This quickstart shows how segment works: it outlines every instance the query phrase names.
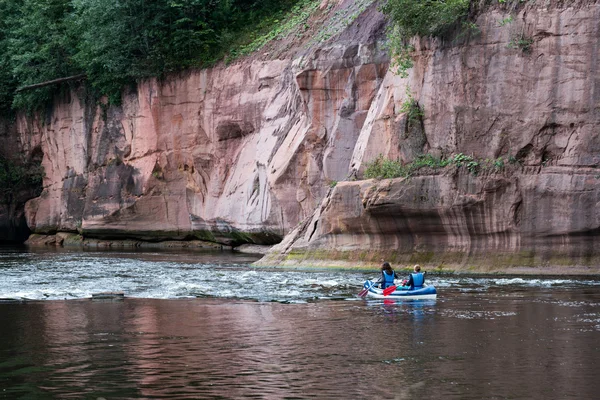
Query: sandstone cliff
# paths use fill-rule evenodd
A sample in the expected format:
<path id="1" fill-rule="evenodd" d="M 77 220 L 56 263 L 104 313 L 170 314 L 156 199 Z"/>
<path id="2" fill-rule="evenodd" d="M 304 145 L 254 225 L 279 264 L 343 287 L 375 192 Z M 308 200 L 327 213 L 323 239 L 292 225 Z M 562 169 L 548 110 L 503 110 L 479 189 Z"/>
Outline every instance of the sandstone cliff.
<path id="1" fill-rule="evenodd" d="M 261 263 L 321 264 L 325 258 L 328 264 L 356 264 L 377 262 L 381 258 L 403 263 L 421 262 L 439 267 L 505 270 L 507 266 L 531 267 L 535 266 L 578 265 L 578 272 L 599 272 L 600 194 L 600 96 L 598 63 L 600 7 L 596 4 L 578 4 L 570 7 L 531 5 L 524 7 L 511 17 L 501 8 L 489 9 L 476 19 L 480 31 L 458 43 L 423 40 L 415 43 L 418 56 L 408 78 L 402 79 L 388 71 L 374 100 L 353 152 L 350 174 L 359 177 L 365 162 L 373 160 L 378 154 L 410 163 L 418 153 L 427 152 L 443 156 L 464 153 L 480 160 L 513 160 L 492 172 L 480 171 L 476 175 L 465 168 L 450 167 L 431 175 L 392 180 L 344 182 L 337 185 L 324 200 L 311 219 L 299 227 Z M 421 129 L 411 129 L 406 115 L 398 112 L 408 95 L 414 97 L 422 108 Z"/>
<path id="2" fill-rule="evenodd" d="M 267 51 L 233 65 L 185 73 L 163 81 L 151 80 L 140 83 L 136 89 L 124 94 L 121 107 L 103 107 L 87 100 L 83 92 L 74 92 L 68 97 L 57 99 L 53 109 L 42 119 L 19 116 L 17 129 L 24 153 L 42 149 L 46 175 L 43 194 L 26 205 L 28 225 L 36 234 L 77 233 L 87 237 L 113 239 L 126 238 L 152 241 L 202 239 L 232 245 L 246 243 L 271 244 L 279 242 L 288 231 L 311 214 L 328 190 L 330 181 L 344 179 L 347 175 L 352 151 L 373 98 L 387 70 L 387 52 L 378 49 L 376 40 L 385 22 L 371 1 L 347 1 L 340 4 L 324 2 L 313 20 L 318 28 L 334 13 L 349 20 L 351 14 L 366 11 L 355 20 L 364 27 L 348 31 L 351 37 L 323 47 L 308 34 L 301 43 L 278 44 L 271 55 Z"/>
<path id="3" fill-rule="evenodd" d="M 267 51 L 229 66 L 189 72 L 163 81 L 148 80 L 124 95 L 121 107 L 102 107 L 87 101 L 80 92 L 58 100 L 44 119 L 19 118 L 16 127 L 23 152 L 42 151 L 46 174 L 43 194 L 26 204 L 28 227 L 37 234 L 78 233 L 85 237 L 139 239 L 148 241 L 203 239 L 234 246 L 244 243 L 275 244 L 288 235 L 262 262 L 266 264 L 297 263 L 308 264 L 377 263 L 382 256 L 397 262 L 419 261 L 439 265 L 473 265 L 485 259 L 505 265 L 598 265 L 600 218 L 597 208 L 600 198 L 600 74 L 598 70 L 600 5 L 592 2 L 527 4 L 513 10 L 500 6 L 487 9 L 477 17 L 478 32 L 432 40 L 415 40 L 414 66 L 406 79 L 393 74 L 382 42 L 386 21 L 374 3 L 358 1 L 324 2 L 312 22 L 328 28 L 344 14 L 351 23 L 320 42 L 319 28 L 301 42 Z M 380 155 L 408 163 L 424 152 L 445 158 L 462 152 L 478 159 L 511 159 L 515 162 L 499 170 L 474 175 L 464 168 L 449 167 L 405 179 L 362 181 L 364 165 Z M 423 112 L 416 123 L 400 111 L 409 97 L 416 99 Z"/>

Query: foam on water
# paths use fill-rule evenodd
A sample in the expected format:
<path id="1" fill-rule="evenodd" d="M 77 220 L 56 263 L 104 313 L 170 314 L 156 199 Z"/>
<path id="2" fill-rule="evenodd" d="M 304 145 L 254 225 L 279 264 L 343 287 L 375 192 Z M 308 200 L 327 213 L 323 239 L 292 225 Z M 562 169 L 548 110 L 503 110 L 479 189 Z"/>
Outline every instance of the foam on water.
<path id="1" fill-rule="evenodd" d="M 89 298 L 94 293 L 110 291 L 122 291 L 129 297 L 169 299 L 174 298 L 201 297 L 240 298 L 264 301 L 304 302 L 319 299 L 354 299 L 362 287 L 364 281 L 373 277 L 374 273 L 366 273 L 335 271 L 308 271 L 268 269 L 255 269 L 245 262 L 228 261 L 221 263 L 218 255 L 211 255 L 208 259 L 198 254 L 133 253 L 119 252 L 28 253 L 10 252 L 0 254 L 0 298 L 12 298 L 42 300 Z M 577 286 L 599 286 L 600 281 L 587 279 L 545 279 L 521 277 L 503 277 L 437 276 L 432 273 L 427 276 L 427 282 L 436 286 L 440 294 L 445 290 L 456 290 L 466 295 L 484 293 L 495 288 L 512 287 L 536 287 L 547 288 Z"/>
<path id="2" fill-rule="evenodd" d="M 444 310 L 443 313 L 445 316 L 457 318 L 462 319 L 494 319 L 504 317 L 513 316 L 517 314 L 516 312 L 496 311 L 491 311 L 487 310 L 485 311 L 463 310 Z"/>

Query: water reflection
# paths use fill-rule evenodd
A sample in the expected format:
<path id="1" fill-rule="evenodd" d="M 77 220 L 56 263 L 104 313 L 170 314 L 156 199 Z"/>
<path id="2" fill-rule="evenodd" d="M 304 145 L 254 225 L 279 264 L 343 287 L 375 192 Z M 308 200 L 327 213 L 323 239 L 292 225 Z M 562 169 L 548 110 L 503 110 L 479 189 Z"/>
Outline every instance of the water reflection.
<path id="1" fill-rule="evenodd" d="M 91 292 L 107 282 L 120 283 L 129 291 L 122 301 L 99 301 L 88 299 L 27 301 L 23 304 L 0 304 L 0 398 L 49 399 L 256 398 L 450 398 L 471 399 L 494 398 L 594 398 L 600 387 L 595 372 L 600 360 L 598 337 L 600 330 L 600 284 L 592 279 L 577 280 L 520 278 L 511 282 L 499 277 L 433 276 L 429 279 L 440 289 L 437 300 L 398 301 L 361 299 L 356 296 L 368 274 L 333 271 L 290 271 L 253 269 L 244 264 L 204 263 L 116 257 L 110 254 L 0 255 L 0 295 L 21 292 Z"/>
<path id="2" fill-rule="evenodd" d="M 8 398 L 251 398 L 319 397 L 374 396 L 378 398 L 453 397 L 461 398 L 534 397 L 537 393 L 549 397 L 591 398 L 599 387 L 595 378 L 595 367 L 600 359 L 597 347 L 598 299 L 567 293 L 554 295 L 554 302 L 535 302 L 522 297 L 497 297 L 493 294 L 481 299 L 455 292 L 435 301 L 386 302 L 382 301 L 353 301 L 288 304 L 235 300 L 208 299 L 95 301 L 89 300 L 39 302 L 1 305 L 0 382 Z M 562 304 L 565 297 L 580 306 Z M 531 292 L 533 298 L 544 294 Z"/>

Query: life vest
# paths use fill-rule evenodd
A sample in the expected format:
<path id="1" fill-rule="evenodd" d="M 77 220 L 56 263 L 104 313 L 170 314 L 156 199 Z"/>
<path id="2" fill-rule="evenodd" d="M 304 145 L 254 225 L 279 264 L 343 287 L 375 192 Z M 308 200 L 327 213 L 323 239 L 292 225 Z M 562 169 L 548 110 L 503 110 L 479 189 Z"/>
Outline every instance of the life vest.
<path id="1" fill-rule="evenodd" d="M 383 277 L 382 285 L 382 289 L 384 289 L 388 287 L 395 285 L 394 284 L 395 273 L 393 272 L 390 274 L 389 274 L 384 271 L 382 271 Z"/>
<path id="2" fill-rule="evenodd" d="M 420 273 L 412 273 L 412 279 L 413 287 L 416 288 L 420 288 L 423 286 L 424 282 L 424 274 L 419 272 Z"/>

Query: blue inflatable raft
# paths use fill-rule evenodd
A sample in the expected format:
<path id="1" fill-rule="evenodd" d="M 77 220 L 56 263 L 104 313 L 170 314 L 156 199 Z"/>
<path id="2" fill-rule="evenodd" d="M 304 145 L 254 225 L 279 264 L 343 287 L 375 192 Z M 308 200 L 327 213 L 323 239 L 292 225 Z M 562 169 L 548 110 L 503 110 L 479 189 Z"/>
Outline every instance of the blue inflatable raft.
<path id="1" fill-rule="evenodd" d="M 397 289 L 384 297 L 383 289 L 377 287 L 376 288 L 372 281 L 368 280 L 364 283 L 363 288 L 368 289 L 367 297 L 382 299 L 400 299 L 407 300 L 430 299 L 436 299 L 437 293 L 435 287 L 431 285 L 423 287 L 419 289 L 411 290 L 407 287 L 397 286 Z"/>

